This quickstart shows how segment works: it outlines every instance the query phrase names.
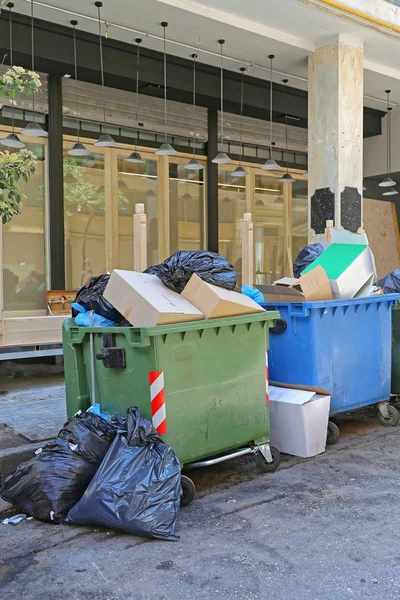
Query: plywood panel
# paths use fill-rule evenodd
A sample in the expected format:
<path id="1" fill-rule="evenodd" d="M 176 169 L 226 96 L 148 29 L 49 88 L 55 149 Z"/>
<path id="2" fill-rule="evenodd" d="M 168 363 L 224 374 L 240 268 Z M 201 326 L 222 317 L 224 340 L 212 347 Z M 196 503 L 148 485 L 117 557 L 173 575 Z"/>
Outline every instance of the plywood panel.
<path id="1" fill-rule="evenodd" d="M 363 216 L 364 228 L 368 236 L 369 243 L 375 257 L 377 272 L 379 278 L 383 277 L 392 270 L 400 268 L 400 248 L 399 229 L 397 220 L 396 211 L 394 203 L 390 202 L 371 199 L 364 199 Z"/>
<path id="2" fill-rule="evenodd" d="M 63 316 L 44 316 L 46 317 L 16 318 L 4 318 L 4 329 L 3 346 L 13 346 L 36 345 L 57 343 L 61 343 L 62 339 L 62 324 L 67 317 Z"/>

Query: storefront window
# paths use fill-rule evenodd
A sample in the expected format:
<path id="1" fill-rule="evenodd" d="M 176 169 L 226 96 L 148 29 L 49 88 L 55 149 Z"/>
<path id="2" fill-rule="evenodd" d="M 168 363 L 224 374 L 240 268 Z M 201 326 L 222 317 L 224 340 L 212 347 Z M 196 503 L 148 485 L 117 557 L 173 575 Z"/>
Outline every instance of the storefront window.
<path id="1" fill-rule="evenodd" d="M 204 237 L 204 197 L 203 170 L 193 171 L 185 169 L 183 164 L 176 164 L 170 163 L 169 168 L 169 205 L 170 227 L 170 250 L 171 254 L 181 250 L 199 250 L 205 248 Z"/>
<path id="2" fill-rule="evenodd" d="M 219 250 L 220 254 L 224 255 L 233 265 L 237 273 L 238 281 L 238 285 L 241 286 L 242 270 L 242 231 L 243 215 L 246 211 L 246 199 L 245 182 L 244 178 L 235 178 L 230 175 L 230 171 L 223 169 L 219 169 L 218 178 L 218 212 Z"/>
<path id="3" fill-rule="evenodd" d="M 254 214 L 254 228 L 255 248 L 256 270 L 256 282 L 260 284 L 267 283 L 269 284 L 283 276 L 283 230 L 284 225 L 283 218 L 283 202 L 282 183 L 277 179 L 262 175 L 255 175 Z"/>
<path id="4" fill-rule="evenodd" d="M 147 255 L 148 265 L 157 264 L 158 260 L 158 199 L 157 176 L 157 160 L 147 160 L 143 163 L 128 163 L 123 156 L 118 156 L 118 227 L 119 245 L 118 268 L 130 270 L 134 269 L 134 225 L 133 216 L 135 212 L 135 205 L 139 203 L 144 204 L 144 211 L 147 217 Z"/>
<path id="5" fill-rule="evenodd" d="M 3 270 L 4 310 L 8 312 L 13 311 L 46 311 L 46 260 L 45 225 L 45 146 L 40 144 L 27 144 L 27 149 L 31 150 L 37 157 L 36 170 L 27 183 L 22 184 L 21 214 L 13 218 L 11 222 L 3 225 Z"/>
<path id="6" fill-rule="evenodd" d="M 70 157 L 65 150 L 64 155 L 64 207 L 65 241 L 66 288 L 75 289 L 81 286 L 93 275 L 98 275 L 106 271 L 105 216 L 105 194 L 104 155 L 99 153 L 93 153 L 86 157 Z"/>
<path id="7" fill-rule="evenodd" d="M 292 185 L 292 247 L 293 260 L 295 260 L 300 250 L 306 246 L 308 242 L 308 181 L 295 181 Z"/>

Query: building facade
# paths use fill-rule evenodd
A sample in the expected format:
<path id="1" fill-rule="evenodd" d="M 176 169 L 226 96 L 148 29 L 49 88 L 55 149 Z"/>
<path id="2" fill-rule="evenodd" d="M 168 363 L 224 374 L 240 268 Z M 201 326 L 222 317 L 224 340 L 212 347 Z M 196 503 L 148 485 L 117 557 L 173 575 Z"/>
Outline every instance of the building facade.
<path id="1" fill-rule="evenodd" d="M 42 91 L 33 104 L 31 97 L 17 97 L 13 106 L 5 101 L 0 114 L 0 139 L 12 131 L 12 120 L 18 133 L 33 117 L 46 129 L 47 137 L 20 137 L 37 157 L 36 172 L 25 186 L 21 214 L 2 227 L 0 303 L 0 344 L 5 354 L 22 346 L 35 352 L 47 350 L 47 344 L 59 342 L 61 318 L 50 316 L 45 296 L 48 290 L 77 290 L 92 275 L 118 268 L 133 269 L 134 253 L 133 218 L 136 203 L 144 204 L 148 225 L 147 254 L 149 265 L 157 263 L 178 250 L 206 248 L 224 254 L 234 265 L 241 283 L 241 229 L 244 213 L 251 213 L 254 224 L 254 269 L 256 282 L 264 283 L 292 273 L 293 260 L 308 241 L 322 238 L 326 220 L 332 218 L 336 225 L 356 230 L 363 225 L 363 187 L 369 190 L 368 197 L 386 203 L 378 178 L 387 171 L 377 147 L 385 141 L 387 111 L 385 89 L 394 88 L 390 103 L 394 115 L 400 95 L 399 74 L 393 58 L 377 61 L 399 43 L 400 19 L 397 7 L 380 0 L 368 12 L 354 2 L 271 1 L 268 11 L 256 2 L 197 2 L 169 0 L 143 2 L 104 2 L 100 20 L 103 72 L 101 66 L 96 6 L 91 2 L 60 1 L 51 3 L 34 2 L 35 69 L 41 73 Z M 23 1 L 11 11 L 14 64 L 31 67 L 32 2 Z M 10 8 L 3 8 L 0 19 L 1 70 L 9 67 Z M 167 20 L 166 103 L 164 97 L 163 19 Z M 91 153 L 86 156 L 71 156 L 68 152 L 79 139 Z M 98 147 L 95 140 L 104 132 L 117 142 L 114 147 Z M 172 156 L 158 155 L 157 150 L 165 140 L 178 151 Z M 196 52 L 196 108 L 193 122 L 193 53 Z M 72 19 L 78 21 L 76 32 L 77 78 L 75 81 Z M 368 167 L 368 178 L 363 184 L 363 165 L 374 162 L 374 154 L 379 154 L 380 168 Z M 216 152 L 227 152 L 233 161 L 228 164 L 214 164 Z M 184 168 L 194 156 L 204 168 L 195 171 Z M 132 164 L 127 159 L 136 149 L 145 162 Z M 271 157 L 279 168 L 266 171 L 262 165 Z M 231 175 L 240 164 L 248 173 L 244 178 Z M 141 38 L 139 71 L 137 60 L 137 37 Z M 221 113 L 221 65 L 224 97 Z M 224 38 L 222 62 L 218 40 Z M 295 181 L 280 181 L 287 172 Z M 272 52 L 272 106 L 270 59 Z"/>

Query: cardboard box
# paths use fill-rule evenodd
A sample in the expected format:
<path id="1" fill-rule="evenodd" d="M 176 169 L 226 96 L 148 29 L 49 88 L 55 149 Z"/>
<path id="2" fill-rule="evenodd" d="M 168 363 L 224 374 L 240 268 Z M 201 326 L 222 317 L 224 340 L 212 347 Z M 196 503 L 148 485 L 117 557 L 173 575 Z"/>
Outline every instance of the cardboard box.
<path id="1" fill-rule="evenodd" d="M 356 297 L 367 296 L 371 294 L 374 281 L 376 277 L 375 263 L 371 249 L 366 244 L 343 244 L 333 243 L 312 263 L 303 271 L 302 275 L 306 275 L 318 266 L 323 267 L 329 279 L 334 299 L 344 299 Z"/>
<path id="2" fill-rule="evenodd" d="M 265 301 L 274 303 L 283 302 L 302 302 L 331 300 L 333 298 L 329 279 L 322 267 L 317 267 L 305 275 L 301 275 L 300 279 L 286 277 L 276 281 L 271 285 L 255 285 L 255 288 L 259 290 L 263 293 Z"/>
<path id="3" fill-rule="evenodd" d="M 212 285 L 205 282 L 194 273 L 189 281 L 181 295 L 195 306 L 203 313 L 206 319 L 217 318 L 250 314 L 260 312 L 264 312 L 264 309 L 252 299 L 242 294 Z"/>
<path id="4" fill-rule="evenodd" d="M 201 311 L 196 308 L 180 295 L 166 287 L 157 276 L 130 271 L 114 270 L 104 292 L 104 297 L 135 327 L 145 327 L 191 321 L 203 320 L 204 316 Z"/>
<path id="5" fill-rule="evenodd" d="M 283 453 L 306 458 L 325 452 L 330 406 L 330 394 L 318 388 L 299 389 L 295 386 L 280 387 L 269 385 L 271 445 L 275 446 Z"/>

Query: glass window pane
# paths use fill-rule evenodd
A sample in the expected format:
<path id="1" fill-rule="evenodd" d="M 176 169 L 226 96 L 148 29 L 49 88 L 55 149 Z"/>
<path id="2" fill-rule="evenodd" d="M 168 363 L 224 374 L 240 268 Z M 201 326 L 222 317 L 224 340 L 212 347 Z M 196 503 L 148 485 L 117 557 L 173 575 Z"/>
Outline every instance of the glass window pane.
<path id="1" fill-rule="evenodd" d="M 295 181 L 292 185 L 292 191 L 293 195 L 292 202 L 292 250 L 293 260 L 295 260 L 298 254 L 308 243 L 308 181 Z"/>
<path id="2" fill-rule="evenodd" d="M 45 224 L 45 146 L 40 144 L 27 144 L 27 149 L 31 150 L 37 156 L 36 171 L 27 182 L 20 185 L 23 196 L 21 200 L 21 214 L 13 218 L 11 222 L 3 225 L 3 268 L 4 306 L 5 311 L 33 311 L 46 309 L 46 293 Z"/>
<path id="3" fill-rule="evenodd" d="M 255 204 L 254 213 L 256 272 L 256 280 L 257 284 L 270 283 L 283 276 L 283 205 L 282 184 L 275 178 L 271 178 L 264 175 L 256 175 L 255 180 Z"/>
<path id="4" fill-rule="evenodd" d="M 205 249 L 204 236 L 204 195 L 203 170 L 196 171 L 186 170 L 183 165 L 170 163 L 169 168 L 170 220 L 170 250 L 171 254 L 181 250 L 196 250 Z"/>
<path id="5" fill-rule="evenodd" d="M 241 286 L 242 274 L 242 244 L 241 240 L 242 232 L 243 215 L 246 211 L 246 203 L 245 178 L 235 178 L 230 175 L 230 171 L 223 169 L 219 169 L 218 176 L 218 208 L 219 230 L 219 252 L 229 260 L 233 265 L 237 273 L 238 281 L 238 285 Z"/>
<path id="6" fill-rule="evenodd" d="M 118 217 L 119 249 L 118 268 L 130 270 L 134 269 L 134 233 L 133 216 L 135 212 L 135 205 L 139 203 L 144 204 L 144 210 L 147 217 L 147 260 L 149 266 L 158 263 L 158 198 L 157 175 L 157 160 L 147 160 L 143 163 L 131 163 L 126 161 L 124 157 L 118 155 Z"/>
<path id="7" fill-rule="evenodd" d="M 64 155 L 64 209 L 65 243 L 66 287 L 72 289 L 80 287 L 93 275 L 98 275 L 106 272 L 105 217 L 105 197 L 104 158 L 103 154 L 93 153 L 84 157 L 70 157 L 65 150 Z"/>

